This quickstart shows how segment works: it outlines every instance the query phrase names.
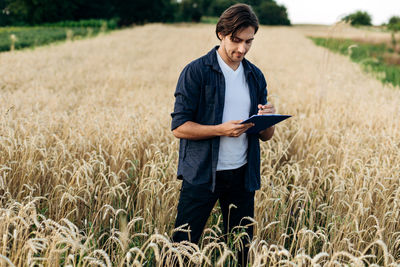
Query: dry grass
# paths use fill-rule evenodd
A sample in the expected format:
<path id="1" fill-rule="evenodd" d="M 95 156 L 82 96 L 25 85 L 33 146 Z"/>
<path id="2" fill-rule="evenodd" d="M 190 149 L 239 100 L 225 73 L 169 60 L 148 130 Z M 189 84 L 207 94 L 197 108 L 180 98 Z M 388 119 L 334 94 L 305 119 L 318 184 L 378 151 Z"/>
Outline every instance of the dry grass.
<path id="1" fill-rule="evenodd" d="M 233 237 L 234 245 L 229 247 L 218 239 L 221 231 L 218 224 L 211 224 L 201 245 L 171 243 L 170 238 L 176 213 L 180 182 L 175 179 L 178 142 L 170 132 L 170 113 L 173 108 L 173 94 L 178 76 L 185 64 L 207 52 L 217 42 L 212 25 L 148 25 L 115 32 L 92 39 L 23 51 L 0 54 L 0 264 L 15 266 L 37 265 L 104 266 L 171 266 L 188 258 L 195 264 L 224 266 L 235 263 L 234 247 L 240 245 Z M 262 145 L 262 189 L 256 193 L 255 237 L 251 245 L 250 260 L 253 266 L 353 266 L 376 265 L 393 266 L 400 263 L 400 123 L 400 90 L 382 84 L 361 71 L 359 67 L 344 57 L 315 46 L 296 28 L 274 28 L 262 27 L 248 56 L 266 74 L 270 96 L 280 112 L 295 116 L 279 126 L 273 140 Z M 213 218 L 219 213 L 215 207 Z"/>
<path id="2" fill-rule="evenodd" d="M 339 22 L 331 26 L 317 25 L 302 25 L 296 26 L 296 30 L 297 29 L 307 35 L 315 37 L 336 38 L 352 39 L 352 40 L 364 43 L 376 44 L 380 44 L 384 43 L 390 46 L 392 45 L 392 36 L 390 31 L 372 27 L 366 28 L 360 28 L 354 27 L 347 23 Z M 396 39 L 400 39 L 398 35 L 396 35 Z"/>
<path id="3" fill-rule="evenodd" d="M 398 33 L 395 34 L 388 30 L 381 27 L 370 27 L 358 28 L 354 27 L 347 23 L 339 22 L 331 26 L 315 25 L 300 25 L 296 27 L 299 30 L 308 36 L 313 37 L 317 37 L 341 39 L 349 39 L 359 43 L 371 44 L 375 45 L 384 44 L 389 48 L 393 49 L 394 53 L 389 53 L 385 55 L 385 62 L 389 64 L 399 65 L 400 63 L 399 57 L 400 49 L 400 34 Z"/>

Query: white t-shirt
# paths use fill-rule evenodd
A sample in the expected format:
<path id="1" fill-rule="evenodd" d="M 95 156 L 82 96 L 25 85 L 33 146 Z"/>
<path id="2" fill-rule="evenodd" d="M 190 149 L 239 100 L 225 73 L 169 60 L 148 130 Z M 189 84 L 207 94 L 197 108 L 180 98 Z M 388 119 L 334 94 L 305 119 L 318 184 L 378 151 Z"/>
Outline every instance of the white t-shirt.
<path id="1" fill-rule="evenodd" d="M 250 95 L 248 85 L 246 81 L 243 67 L 241 61 L 239 66 L 235 71 L 225 63 L 217 51 L 216 52 L 219 65 L 225 78 L 225 96 L 222 123 L 232 120 L 243 120 L 249 117 L 251 103 L 250 100 Z M 247 156 L 248 142 L 247 135 L 245 133 L 238 137 L 228 137 L 224 136 L 220 137 L 219 156 L 217 166 L 217 171 L 222 170 L 236 169 L 247 163 Z"/>

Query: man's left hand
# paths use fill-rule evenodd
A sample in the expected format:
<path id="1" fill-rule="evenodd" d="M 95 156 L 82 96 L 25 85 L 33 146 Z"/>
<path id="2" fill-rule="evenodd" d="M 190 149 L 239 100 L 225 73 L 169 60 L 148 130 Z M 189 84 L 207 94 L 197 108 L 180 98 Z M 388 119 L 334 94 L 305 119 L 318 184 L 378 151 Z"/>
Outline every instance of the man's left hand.
<path id="1" fill-rule="evenodd" d="M 276 109 L 275 108 L 271 103 L 267 103 L 266 105 L 259 104 L 258 107 L 258 114 L 256 115 L 261 115 L 274 114 L 276 113 Z"/>
<path id="2" fill-rule="evenodd" d="M 259 104 L 258 107 L 258 114 L 256 115 L 263 115 L 274 114 L 276 113 L 276 109 L 275 108 L 271 103 L 267 103 L 266 105 Z M 260 139 L 264 141 L 271 139 L 274 133 L 274 126 L 272 126 L 260 132 L 259 133 Z"/>

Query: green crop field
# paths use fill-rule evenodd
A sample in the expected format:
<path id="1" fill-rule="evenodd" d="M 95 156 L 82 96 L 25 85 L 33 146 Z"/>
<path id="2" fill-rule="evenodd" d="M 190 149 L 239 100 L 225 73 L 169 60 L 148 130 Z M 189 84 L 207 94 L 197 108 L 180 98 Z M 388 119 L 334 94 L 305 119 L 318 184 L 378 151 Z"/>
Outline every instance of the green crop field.
<path id="1" fill-rule="evenodd" d="M 66 21 L 36 26 L 14 27 L 0 27 L 0 52 L 39 46 L 49 44 L 57 41 L 70 40 L 94 36 L 101 32 L 105 32 L 109 30 L 116 29 L 117 25 L 115 20 L 99 20 L 91 19 L 93 20 L 70 21 Z"/>

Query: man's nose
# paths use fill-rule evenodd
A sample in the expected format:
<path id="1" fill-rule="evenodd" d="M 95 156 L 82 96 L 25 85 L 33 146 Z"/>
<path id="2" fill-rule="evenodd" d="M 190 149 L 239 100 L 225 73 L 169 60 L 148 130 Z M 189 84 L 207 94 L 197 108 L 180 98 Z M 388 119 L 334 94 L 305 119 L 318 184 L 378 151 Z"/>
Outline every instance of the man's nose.
<path id="1" fill-rule="evenodd" d="M 246 49 L 245 45 L 246 44 L 243 43 L 239 44 L 238 52 L 239 51 L 241 53 L 245 53 Z"/>

